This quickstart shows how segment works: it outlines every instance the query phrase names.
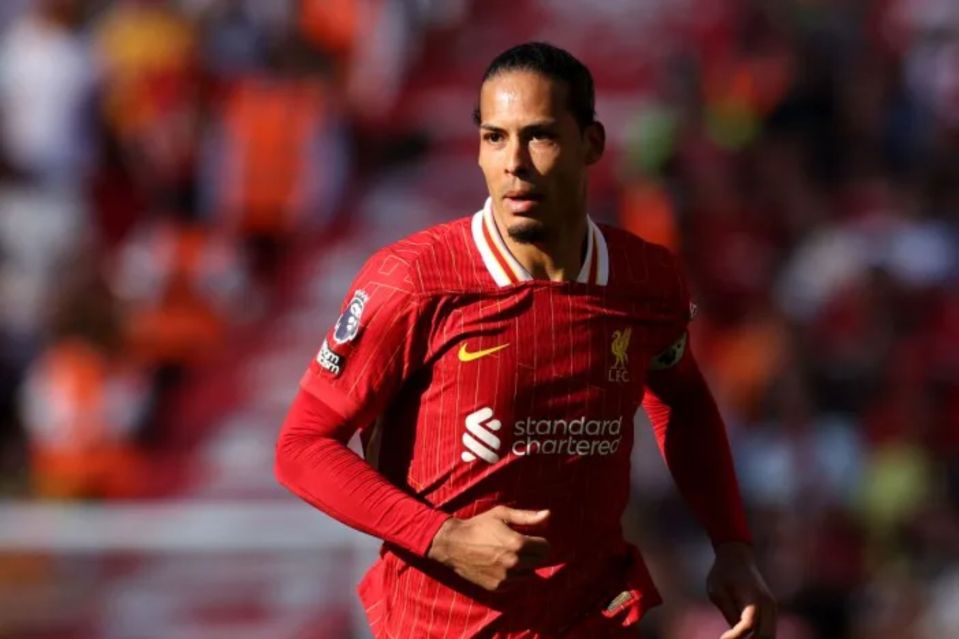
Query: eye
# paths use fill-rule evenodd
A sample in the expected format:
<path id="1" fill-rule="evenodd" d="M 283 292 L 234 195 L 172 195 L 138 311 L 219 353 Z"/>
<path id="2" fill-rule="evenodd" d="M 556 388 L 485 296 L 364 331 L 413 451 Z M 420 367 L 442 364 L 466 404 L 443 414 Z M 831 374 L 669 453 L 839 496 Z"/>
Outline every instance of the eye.
<path id="1" fill-rule="evenodd" d="M 491 131 L 487 131 L 482 135 L 483 140 L 490 143 L 495 144 L 503 141 L 503 134 L 499 132 Z"/>
<path id="2" fill-rule="evenodd" d="M 530 135 L 530 140 L 539 143 L 545 143 L 554 141 L 557 138 L 553 132 L 545 130 L 535 130 Z"/>

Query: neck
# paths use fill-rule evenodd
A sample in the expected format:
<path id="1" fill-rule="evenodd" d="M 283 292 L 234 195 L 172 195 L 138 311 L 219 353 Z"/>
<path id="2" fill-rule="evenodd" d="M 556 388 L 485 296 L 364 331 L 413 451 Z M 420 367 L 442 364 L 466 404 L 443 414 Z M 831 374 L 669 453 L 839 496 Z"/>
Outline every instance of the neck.
<path id="1" fill-rule="evenodd" d="M 587 218 L 585 214 L 578 217 L 566 227 L 557 232 L 546 242 L 533 244 L 518 242 L 511 238 L 494 211 L 493 218 L 509 251 L 533 278 L 554 281 L 576 281 L 583 264 L 585 243 L 587 236 Z"/>

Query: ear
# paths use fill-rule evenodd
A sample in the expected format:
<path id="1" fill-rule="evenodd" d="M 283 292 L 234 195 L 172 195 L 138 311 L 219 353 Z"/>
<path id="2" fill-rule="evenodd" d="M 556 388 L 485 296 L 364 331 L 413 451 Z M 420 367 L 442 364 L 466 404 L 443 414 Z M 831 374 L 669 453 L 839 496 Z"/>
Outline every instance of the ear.
<path id="1" fill-rule="evenodd" d="M 601 122 L 595 121 L 587 126 L 584 132 L 586 144 L 586 152 L 585 159 L 587 165 L 595 164 L 602 156 L 605 148 L 606 136 L 605 129 Z"/>

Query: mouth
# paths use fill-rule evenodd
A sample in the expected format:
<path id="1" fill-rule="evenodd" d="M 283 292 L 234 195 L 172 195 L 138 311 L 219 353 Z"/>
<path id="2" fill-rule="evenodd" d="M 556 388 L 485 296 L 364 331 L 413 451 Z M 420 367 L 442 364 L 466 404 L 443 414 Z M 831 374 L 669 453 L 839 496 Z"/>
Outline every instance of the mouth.
<path id="1" fill-rule="evenodd" d="M 532 190 L 520 189 L 507 192 L 503 197 L 505 202 L 512 213 L 523 213 L 532 209 L 543 200 L 543 195 Z"/>

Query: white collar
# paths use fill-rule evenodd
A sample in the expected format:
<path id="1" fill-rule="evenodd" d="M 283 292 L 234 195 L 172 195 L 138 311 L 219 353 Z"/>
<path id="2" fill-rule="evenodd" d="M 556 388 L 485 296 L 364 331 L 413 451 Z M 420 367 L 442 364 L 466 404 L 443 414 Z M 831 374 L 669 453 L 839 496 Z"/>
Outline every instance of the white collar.
<path id="1" fill-rule="evenodd" d="M 496 284 L 502 287 L 519 282 L 533 279 L 529 273 L 510 252 L 504 241 L 494 220 L 491 205 L 491 199 L 487 198 L 483 208 L 475 213 L 472 219 L 472 233 L 474 241 L 486 267 Z M 586 256 L 576 281 L 604 286 L 608 283 L 609 267 L 608 248 L 605 238 L 597 225 L 587 216 L 588 235 Z"/>

